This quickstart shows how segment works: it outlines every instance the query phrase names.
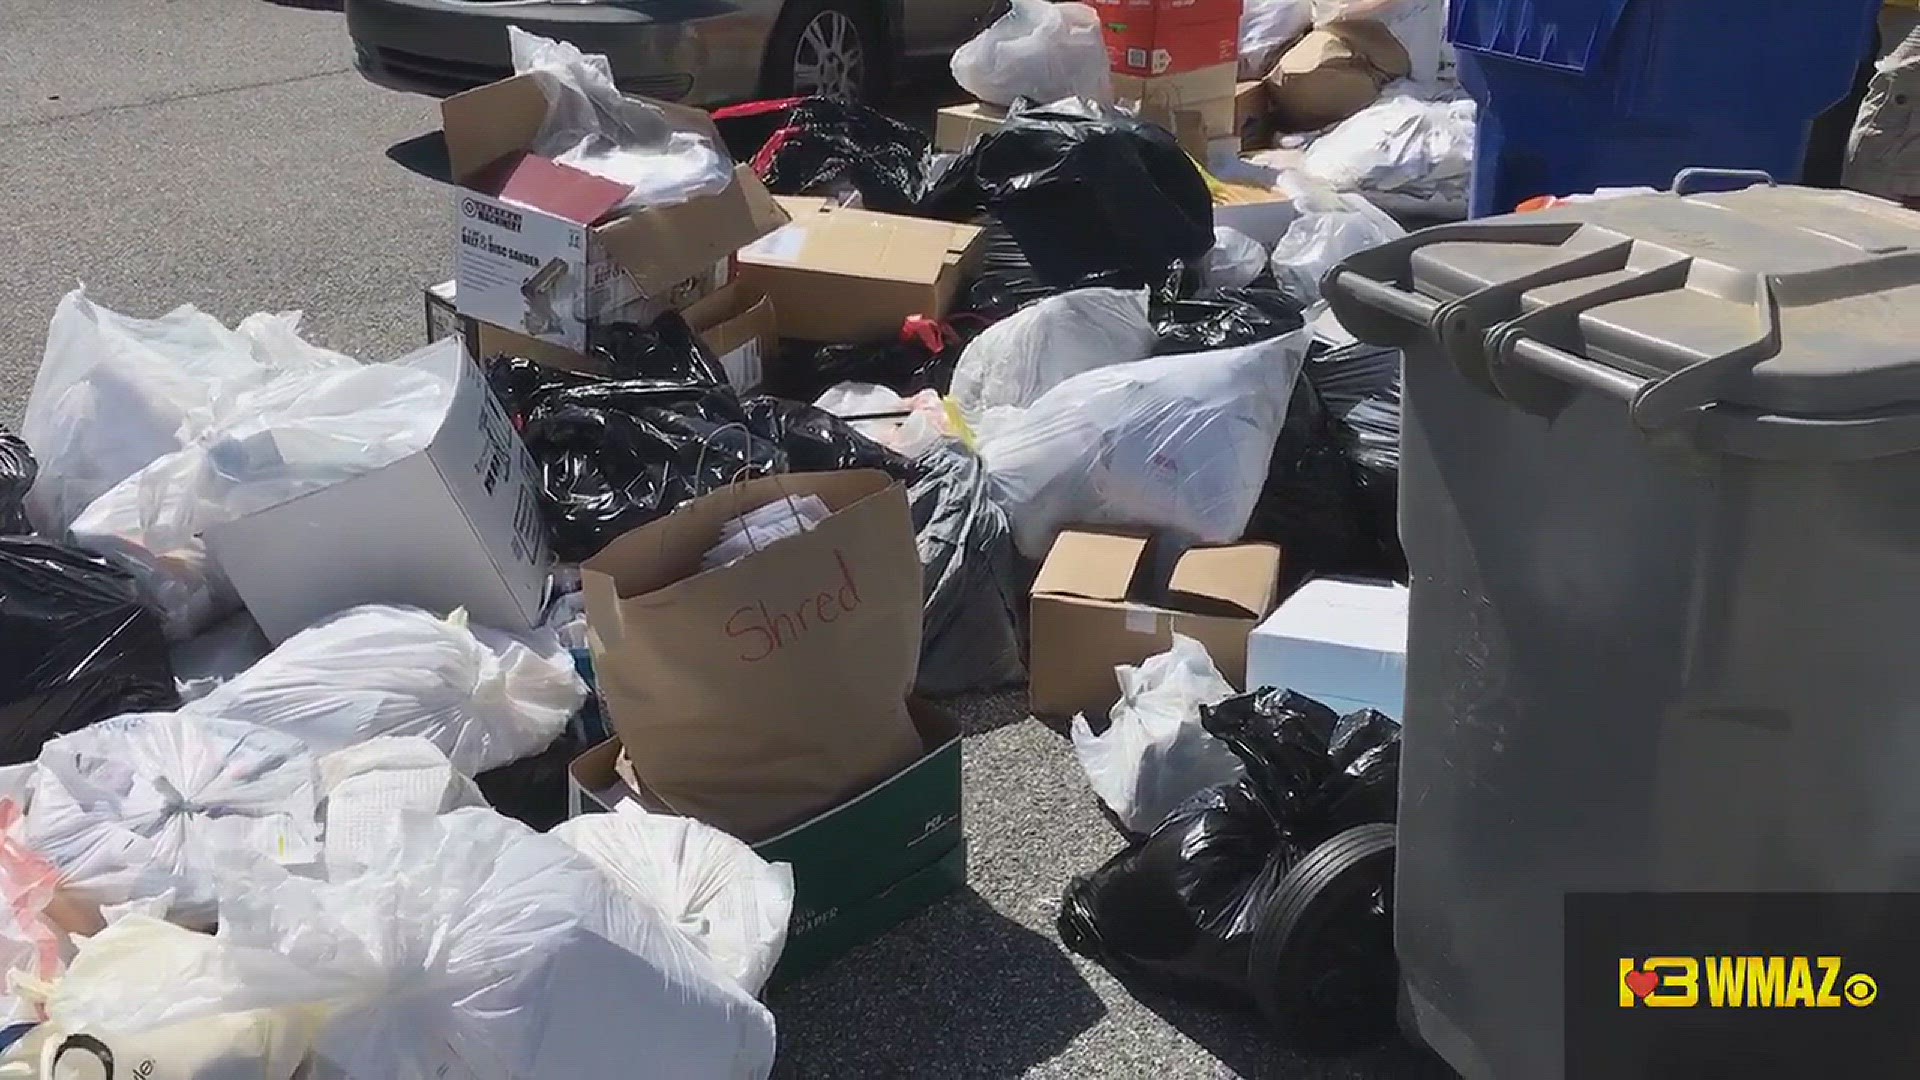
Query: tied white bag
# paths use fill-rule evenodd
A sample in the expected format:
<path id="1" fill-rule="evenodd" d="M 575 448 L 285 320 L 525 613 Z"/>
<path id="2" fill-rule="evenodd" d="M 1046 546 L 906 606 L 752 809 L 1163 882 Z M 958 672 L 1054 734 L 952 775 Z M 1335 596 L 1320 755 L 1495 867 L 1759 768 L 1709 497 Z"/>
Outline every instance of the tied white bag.
<path id="1" fill-rule="evenodd" d="M 554 1080 L 637 1075 L 693 1080 L 757 1080 L 770 1072 L 774 1051 L 774 1024 L 766 1009 L 720 972 L 655 910 L 622 894 L 594 865 L 559 841 L 482 808 L 437 815 L 400 815 L 389 845 L 363 873 L 327 882 L 297 877 L 266 861 L 227 864 L 220 882 L 222 918 L 219 962 L 169 974 L 164 995 L 141 983 L 74 998 L 64 1011 L 76 1022 L 134 1031 L 252 1009 L 325 1005 L 328 1011 L 313 1048 L 318 1064 L 359 1080 Z"/>
<path id="2" fill-rule="evenodd" d="M 1321 284 L 1326 274 L 1347 257 L 1406 235 L 1404 228 L 1360 194 L 1334 192 L 1299 174 L 1287 174 L 1278 186 L 1292 197 L 1299 215 L 1273 250 L 1270 265 L 1279 290 L 1307 306 L 1321 301 Z"/>
<path id="3" fill-rule="evenodd" d="M 437 814 L 465 807 L 485 807 L 487 803 L 473 780 L 455 770 L 447 756 L 426 739 L 409 736 L 382 737 L 324 755 L 318 760 L 324 824 L 324 860 L 330 876 L 364 867 L 391 843 L 391 831 L 397 815 L 408 812 Z"/>
<path id="4" fill-rule="evenodd" d="M 651 813 L 628 801 L 611 813 L 586 815 L 564 822 L 550 832 L 596 864 L 624 893 L 657 909 L 723 972 L 752 994 L 758 993 L 778 962 L 785 943 L 794 897 L 792 867 L 766 862 L 744 842 L 691 818 Z"/>
<path id="5" fill-rule="evenodd" d="M 1037 302 L 996 323 L 968 343 L 956 364 L 948 395 L 968 414 L 1000 406 L 1025 407 L 1068 378 L 1099 368 L 1149 357 L 1157 337 L 1150 318 L 1147 291 L 1088 288 L 1069 291 Z"/>
<path id="6" fill-rule="evenodd" d="M 1175 807 L 1200 790 L 1240 778 L 1245 769 L 1231 751 L 1200 725 L 1199 707 L 1216 704 L 1236 693 L 1213 664 L 1203 644 L 1194 639 L 1174 633 L 1171 651 L 1147 659 L 1138 667 L 1122 665 L 1114 669 L 1123 696 L 1110 710 L 1111 725 L 1101 736 L 1094 735 L 1084 714 L 1075 716 L 1071 728 L 1072 746 L 1093 790 L 1129 831 L 1144 834 L 1153 831 Z"/>
<path id="7" fill-rule="evenodd" d="M 1201 278 L 1207 286 L 1218 289 L 1238 289 L 1252 284 L 1267 268 L 1269 253 L 1256 240 L 1237 230 L 1223 226 L 1216 226 L 1214 230 L 1216 241 L 1201 267 Z"/>
<path id="8" fill-rule="evenodd" d="M 324 753 L 387 735 L 415 735 L 432 743 L 469 777 L 545 750 L 585 700 L 586 689 L 570 656 L 549 631 L 515 635 L 468 625 L 464 610 L 445 618 L 414 608 L 368 605 L 345 611 L 291 637 L 255 665 L 182 710 L 250 721 L 296 738 Z"/>
<path id="9" fill-rule="evenodd" d="M 1189 542 L 1222 543 L 1239 539 L 1252 515 L 1309 339 L 1305 329 L 1234 349 L 1156 358 L 1102 368 L 1065 381 L 1024 409 L 991 410 L 977 427 L 980 453 L 992 482 L 994 498 L 1007 511 L 1021 555 L 1043 559 L 1060 529 L 1072 524 L 1126 526 L 1163 530 Z"/>
<path id="10" fill-rule="evenodd" d="M 960 86 L 981 101 L 1009 107 L 1022 97 L 1045 103 L 1079 97 L 1108 105 L 1114 100 L 1107 55 L 1098 13 L 1088 5 L 1068 0 L 1012 0 L 1011 10 L 957 50 L 951 60 L 951 71 Z"/>
<path id="11" fill-rule="evenodd" d="M 60 871 L 64 892 L 94 905 L 114 905 L 172 894 L 167 916 L 188 925 L 212 925 L 218 910 L 212 868 L 231 852 L 254 853 L 289 864 L 308 864 L 317 858 L 316 766 L 304 743 L 251 723 L 184 713 L 127 714 L 57 738 L 43 746 L 26 823 L 27 841 Z"/>
<path id="12" fill-rule="evenodd" d="M 537 154 L 632 188 L 620 205 L 629 208 L 662 207 L 725 191 L 734 177 L 732 165 L 704 134 L 675 128 L 667 114 L 653 105 L 625 97 L 616 86 L 606 56 L 582 53 L 574 44 L 548 39 L 509 25 L 508 36 L 515 73 L 535 76 L 547 100 L 547 115 L 530 148 Z"/>

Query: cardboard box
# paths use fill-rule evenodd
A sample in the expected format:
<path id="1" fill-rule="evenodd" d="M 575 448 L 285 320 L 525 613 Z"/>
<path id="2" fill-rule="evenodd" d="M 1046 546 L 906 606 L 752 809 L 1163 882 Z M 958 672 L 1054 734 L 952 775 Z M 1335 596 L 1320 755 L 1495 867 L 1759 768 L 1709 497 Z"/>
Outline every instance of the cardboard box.
<path id="1" fill-rule="evenodd" d="M 906 318 L 916 315 L 945 319 L 979 255 L 981 230 L 972 226 L 837 207 L 819 198 L 779 198 L 792 222 L 739 251 L 739 280 L 769 296 L 778 315 L 780 336 L 816 342 L 855 343 L 893 339 Z"/>
<path id="2" fill-rule="evenodd" d="M 1396 719 L 1404 719 L 1405 659 L 1408 630 L 1408 588 L 1395 582 L 1320 577 L 1304 584 L 1252 632 L 1248 645 L 1248 688 L 1271 686 L 1291 689 L 1318 700 L 1343 714 L 1365 708 L 1376 709 Z"/>
<path id="3" fill-rule="evenodd" d="M 426 342 L 430 344 L 443 338 L 456 336 L 465 337 L 466 326 L 457 309 L 455 280 L 448 280 L 435 285 L 427 286 L 423 291 L 426 333 Z"/>
<path id="4" fill-rule="evenodd" d="M 1234 130 L 1239 138 L 1239 150 L 1253 150 L 1264 149 L 1272 139 L 1271 105 L 1265 81 L 1254 80 L 1236 83 L 1234 98 Z"/>
<path id="5" fill-rule="evenodd" d="M 1193 548 L 1179 555 L 1163 584 L 1155 568 L 1166 561 L 1148 537 L 1126 533 L 1069 530 L 1059 534 L 1032 587 L 1030 705 L 1037 715 L 1105 714 L 1120 697 L 1113 667 L 1138 663 L 1171 647 L 1173 632 L 1200 640 L 1225 678 L 1240 688 L 1246 675 L 1247 635 L 1274 606 L 1281 573 L 1281 551 L 1272 544 L 1252 543 Z"/>
<path id="6" fill-rule="evenodd" d="M 414 363 L 447 369 L 457 383 L 436 435 L 426 449 L 376 470 L 206 530 L 210 552 L 266 636 L 276 644 L 322 618 L 349 607 L 369 603 L 411 605 L 442 612 L 465 607 L 474 623 L 510 631 L 537 623 L 545 605 L 551 556 L 539 508 L 535 464 L 476 366 L 453 340 L 444 340 L 394 363 Z"/>
<path id="7" fill-rule="evenodd" d="M 1231 202 L 1216 201 L 1214 208 L 1215 226 L 1232 228 L 1254 239 L 1270 249 L 1281 240 L 1298 216 L 1298 211 L 1289 197 L 1278 191 L 1249 192 L 1247 199 Z"/>
<path id="8" fill-rule="evenodd" d="M 1116 101 L 1137 104 L 1142 117 L 1173 132 L 1186 150 L 1199 161 L 1207 161 L 1216 141 L 1236 138 L 1236 65 L 1231 62 L 1181 74 L 1144 78 L 1115 74 L 1112 78 Z"/>
<path id="9" fill-rule="evenodd" d="M 1151 21 L 1103 15 L 1102 29 L 1112 73 L 1133 76 L 1155 76 L 1176 75 L 1225 63 L 1237 63 L 1239 22 L 1237 14 L 1222 20 L 1193 24 L 1159 25 Z"/>
<path id="10" fill-rule="evenodd" d="M 1408 53 L 1388 29 L 1375 21 L 1336 22 L 1312 31 L 1286 51 L 1266 79 L 1276 123 L 1282 131 L 1315 131 L 1350 117 L 1377 99 L 1381 88 L 1394 79 L 1407 77 L 1412 67 Z"/>
<path id="11" fill-rule="evenodd" d="M 588 354 L 541 340 L 478 319 L 464 318 L 469 355 L 481 359 L 504 353 L 524 357 L 546 365 L 573 371 L 606 374 L 607 368 Z M 723 259 L 709 270 L 676 286 L 671 292 L 667 307 L 681 312 L 719 293 L 731 283 L 733 275 L 732 259 Z M 597 331 L 597 327 L 589 327 L 589 347 Z M 632 312 L 628 315 L 645 314 L 657 319 L 659 314 Z"/>
<path id="12" fill-rule="evenodd" d="M 585 352 L 592 323 L 612 317 L 639 321 L 693 299 L 683 289 L 744 245 L 784 225 L 786 217 L 751 170 L 741 165 L 727 191 L 679 204 L 608 216 L 625 190 L 622 186 L 526 153 L 546 115 L 546 99 L 538 81 L 524 74 L 459 94 L 442 101 L 443 126 L 453 176 L 463 189 L 457 197 L 459 240 L 456 251 L 457 298 L 461 314 L 577 352 Z M 706 112 L 653 100 L 673 120 L 724 145 Z"/>
<path id="13" fill-rule="evenodd" d="M 958 153 L 966 151 L 978 137 L 996 129 L 1005 122 L 1007 112 L 1005 108 L 981 102 L 974 102 L 941 109 L 936 114 L 933 149 L 942 152 Z"/>
<path id="14" fill-rule="evenodd" d="M 777 355 L 779 334 L 776 311 L 771 301 L 760 291 L 744 284 L 735 283 L 688 307 L 683 314 L 689 325 L 715 355 L 735 391 L 744 395 L 757 389 L 764 380 L 766 362 Z"/>
<path id="15" fill-rule="evenodd" d="M 921 759 L 851 800 L 753 846 L 766 860 L 789 863 L 794 868 L 796 900 L 789 938 L 774 979 L 783 980 L 807 973 L 879 934 L 965 883 L 965 847 L 962 820 L 960 731 L 952 717 L 928 702 L 912 701 L 910 709 L 927 751 Z M 610 810 L 621 800 L 633 799 L 658 812 L 668 812 L 654 800 L 626 785 L 613 769 L 621 744 L 609 739 L 576 759 L 569 770 L 572 815 Z"/>

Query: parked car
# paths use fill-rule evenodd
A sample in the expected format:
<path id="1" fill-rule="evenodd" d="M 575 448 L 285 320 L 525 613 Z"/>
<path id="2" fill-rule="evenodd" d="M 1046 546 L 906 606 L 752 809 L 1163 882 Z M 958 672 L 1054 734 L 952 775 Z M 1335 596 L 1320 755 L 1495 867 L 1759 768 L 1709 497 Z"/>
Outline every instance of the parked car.
<path id="1" fill-rule="evenodd" d="M 946 57 L 981 26 L 994 0 L 481 0 L 344 0 L 359 71 L 378 85 L 442 96 L 510 75 L 507 28 L 510 24 L 608 56 L 619 84 L 630 93 L 706 106 L 811 92 L 866 100 L 909 63 Z"/>

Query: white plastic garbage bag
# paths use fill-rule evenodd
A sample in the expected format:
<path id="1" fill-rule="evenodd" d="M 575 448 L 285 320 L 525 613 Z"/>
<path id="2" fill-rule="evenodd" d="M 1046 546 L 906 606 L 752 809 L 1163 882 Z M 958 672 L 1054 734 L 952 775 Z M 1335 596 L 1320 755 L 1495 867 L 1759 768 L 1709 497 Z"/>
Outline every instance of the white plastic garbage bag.
<path id="1" fill-rule="evenodd" d="M 1252 238 L 1237 230 L 1223 226 L 1216 226 L 1214 230 L 1216 241 L 1202 264 L 1201 275 L 1203 282 L 1210 287 L 1220 289 L 1237 289 L 1250 285 L 1266 271 L 1269 257 L 1268 251 Z"/>
<path id="2" fill-rule="evenodd" d="M 849 420 L 854 429 L 908 458 L 917 458 L 944 440 L 958 437 L 955 422 L 938 390 L 926 389 L 906 398 L 887 387 L 869 383 L 843 382 L 824 391 L 814 403 L 819 408 L 843 418 L 869 418 Z"/>
<path id="3" fill-rule="evenodd" d="M 344 611 L 291 637 L 254 666 L 183 710 L 250 721 L 299 739 L 317 752 L 329 752 L 387 735 L 415 735 L 430 741 L 469 777 L 545 750 L 585 700 L 586 690 L 571 657 L 548 631 L 516 635 L 469 625 L 463 610 L 445 618 L 414 608 L 368 605 Z"/>
<path id="4" fill-rule="evenodd" d="M 1253 512 L 1308 342 L 1306 329 L 1239 348 L 1150 359 L 1098 369 L 1063 382 L 1024 410 L 1002 409 L 986 413 L 978 429 L 980 453 L 991 478 L 995 498 L 1008 512 L 1018 550 L 1029 559 L 1043 559 L 1059 529 L 1071 524 L 1126 526 L 1164 530 L 1186 541 L 1220 543 L 1240 538 Z"/>
<path id="5" fill-rule="evenodd" d="M 1150 355 L 1157 338 L 1150 316 L 1146 291 L 1090 288 L 1069 291 L 1037 302 L 996 323 L 969 342 L 956 363 L 948 395 L 969 415 L 1000 406 L 1024 407 L 1069 378 L 1102 367 L 1144 359 Z"/>
<path id="6" fill-rule="evenodd" d="M 1321 300 L 1321 283 L 1326 274 L 1346 257 L 1406 235 L 1404 228 L 1360 194 L 1332 192 L 1293 173 L 1282 180 L 1282 188 L 1292 196 L 1298 215 L 1274 249 L 1270 264 L 1278 289 L 1308 306 Z"/>
<path id="7" fill-rule="evenodd" d="M 1313 0 L 1246 0 L 1241 13 L 1239 28 L 1239 77 L 1245 80 L 1262 79 L 1270 72 L 1284 50 L 1313 26 Z"/>
<path id="8" fill-rule="evenodd" d="M 482 808 L 437 815 L 400 815 L 389 845 L 363 873 L 329 882 L 297 877 L 264 860 L 227 867 L 221 878 L 221 957 L 169 977 L 164 995 L 145 983 L 129 983 L 70 1001 L 65 1011 L 77 1021 L 135 1030 L 253 1009 L 326 1004 L 329 1009 L 313 1050 L 321 1066 L 360 1080 L 573 1080 L 583 1077 L 645 1075 L 690 1080 L 755 1080 L 769 1073 L 774 1055 L 774 1024 L 766 1009 L 720 971 L 656 910 L 621 893 L 596 866 L 561 842 Z"/>
<path id="9" fill-rule="evenodd" d="M 283 734 L 236 720 L 184 713 L 148 713 L 119 716 L 52 740 L 42 750 L 26 825 L 27 842 L 61 872 L 63 891 L 94 905 L 114 905 L 173 893 L 168 917 L 191 926 L 211 926 L 218 910 L 212 869 L 220 859 L 239 851 L 294 865 L 313 863 L 318 857 L 315 761 L 302 742 Z"/>
<path id="10" fill-rule="evenodd" d="M 149 601 L 163 617 L 169 637 L 180 642 L 239 607 L 237 596 L 213 563 L 201 537 L 207 527 L 251 514 L 374 470 L 424 449 L 433 439 L 449 405 L 463 357 L 454 349 L 418 363 L 364 365 L 287 375 L 238 395 L 219 420 L 184 447 L 156 459 L 95 500 L 71 525 L 75 541 L 108 557 L 135 575 Z"/>
<path id="11" fill-rule="evenodd" d="M 384 736 L 321 756 L 318 765 L 324 827 L 324 860 L 331 876 L 363 867 L 390 844 L 395 817 L 406 812 L 437 814 L 464 807 L 483 807 L 488 805 L 474 781 L 455 769 L 447 756 L 428 740 L 412 736 Z"/>
<path id="12" fill-rule="evenodd" d="M 1462 93 L 1430 97 L 1398 85 L 1389 88 L 1380 99 L 1316 139 L 1303 154 L 1302 165 L 1310 173 L 1338 189 L 1385 193 L 1446 205 L 1464 205 L 1472 172 L 1476 122 L 1476 103 Z"/>
<path id="13" fill-rule="evenodd" d="M 750 993 L 757 994 L 777 964 L 785 943 L 794 897 L 792 868 L 785 863 L 769 864 L 743 842 L 713 827 L 686 817 L 650 813 L 635 803 L 623 802 L 613 812 L 576 817 L 554 828 L 551 833 L 588 858 L 628 895 L 659 910 L 706 956 Z"/>
<path id="14" fill-rule="evenodd" d="M 1369 20 L 1383 23 L 1407 51 L 1410 62 L 1410 77 L 1420 82 L 1434 82 L 1439 75 L 1446 21 L 1446 0 L 1312 0 L 1314 26 L 1346 21 Z"/>
<path id="15" fill-rule="evenodd" d="M 183 447 L 225 413 L 239 394 L 278 375 L 351 365 L 353 361 L 301 341 L 296 332 L 298 312 L 251 316 L 235 331 L 188 305 L 153 320 L 125 316 L 94 304 L 80 287 L 62 297 L 50 322 L 44 356 L 30 393 L 21 430 L 39 462 L 39 474 L 28 500 L 29 515 L 39 532 L 60 536 L 88 505 L 160 457 Z"/>
<path id="16" fill-rule="evenodd" d="M 1110 710 L 1110 727 L 1097 737 L 1084 715 L 1075 716 L 1071 728 L 1072 746 L 1094 792 L 1130 832 L 1150 833 L 1174 808 L 1201 789 L 1240 778 L 1245 769 L 1230 750 L 1201 727 L 1199 706 L 1217 704 L 1236 692 L 1214 666 L 1204 646 L 1197 640 L 1175 633 L 1171 650 L 1150 658 L 1137 667 L 1122 665 L 1114 669 L 1123 696 Z"/>
<path id="17" fill-rule="evenodd" d="M 535 153 L 631 187 L 632 191 L 620 205 L 631 208 L 666 206 L 725 191 L 733 179 L 732 163 L 705 134 L 677 128 L 664 111 L 652 105 L 623 96 L 615 83 L 605 55 L 584 53 L 572 43 L 551 40 L 509 25 L 508 34 L 515 73 L 536 76 L 547 99 L 548 112 L 531 148 Z"/>
<path id="18" fill-rule="evenodd" d="M 979 100 L 1006 107 L 1023 97 L 1050 103 L 1065 98 L 1085 98 L 1105 105 L 1113 102 L 1114 96 L 1099 16 L 1093 7 L 1070 0 L 1012 0 L 1011 10 L 957 50 L 951 60 L 951 71 L 960 86 Z"/>
<path id="19" fill-rule="evenodd" d="M 56 868 L 28 844 L 20 805 L 10 798 L 0 798 L 0 895 L 6 902 L 0 909 L 0 1026 L 41 1019 L 39 1004 L 15 992 L 15 980 L 52 980 L 64 970 L 71 947 L 67 934 L 55 923 L 51 909 L 56 905 L 59 876 Z"/>
<path id="20" fill-rule="evenodd" d="M 58 980 L 38 980 L 26 990 L 42 1004 L 49 1020 L 30 1035 L 35 1080 L 87 1080 L 125 1076 L 148 1080 L 289 1080 L 306 1061 L 324 1012 L 316 1008 L 247 1011 L 203 1016 L 191 1022 L 156 1028 L 133 1029 L 101 1017 L 113 1011 L 112 1002 L 135 995 L 164 996 L 180 981 L 203 977 L 220 966 L 225 952 L 217 938 L 147 916 L 131 916 L 82 941 L 70 969 Z M 78 1021 L 76 1012 L 95 1016 L 93 1024 Z"/>

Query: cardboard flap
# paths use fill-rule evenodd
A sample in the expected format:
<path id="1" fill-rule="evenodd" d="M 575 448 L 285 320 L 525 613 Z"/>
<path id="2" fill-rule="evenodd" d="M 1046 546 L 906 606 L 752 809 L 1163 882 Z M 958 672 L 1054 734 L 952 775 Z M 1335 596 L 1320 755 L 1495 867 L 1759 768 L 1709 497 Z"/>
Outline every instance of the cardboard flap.
<path id="1" fill-rule="evenodd" d="M 1273 544 L 1251 543 L 1212 547 L 1198 547 L 1185 552 L 1177 562 L 1168 586 L 1169 604 L 1194 613 L 1262 618 L 1273 609 L 1278 593 L 1282 563 L 1282 550 Z"/>
<path id="2" fill-rule="evenodd" d="M 742 164 L 735 169 L 735 182 L 720 194 L 698 198 L 681 204 L 638 211 L 597 227 L 593 232 L 607 253 L 627 271 L 642 294 L 653 297 L 713 266 L 755 240 L 787 224 L 789 217 L 749 167 Z"/>
<path id="3" fill-rule="evenodd" d="M 1118 601 L 1126 599 L 1147 553 L 1149 540 L 1146 536 L 1069 530 L 1061 533 L 1054 542 L 1034 583 L 1032 593 L 1074 596 L 1095 600 Z"/>
<path id="4" fill-rule="evenodd" d="M 689 305 L 680 313 L 691 328 L 700 334 L 770 305 L 763 292 L 744 284 L 734 281 L 714 293 Z"/>
<path id="5" fill-rule="evenodd" d="M 631 193 L 632 188 L 580 169 L 562 165 L 534 154 L 514 153 L 502 161 L 510 163 L 496 193 L 502 199 L 581 225 L 589 225 L 608 214 Z"/>
<path id="6" fill-rule="evenodd" d="M 795 264 L 820 273 L 919 285 L 936 284 L 943 269 L 967 255 L 980 230 L 969 226 L 835 206 L 818 199 L 783 198 L 778 200 L 791 216 L 793 224 L 742 254 L 747 261 L 774 264 Z"/>

